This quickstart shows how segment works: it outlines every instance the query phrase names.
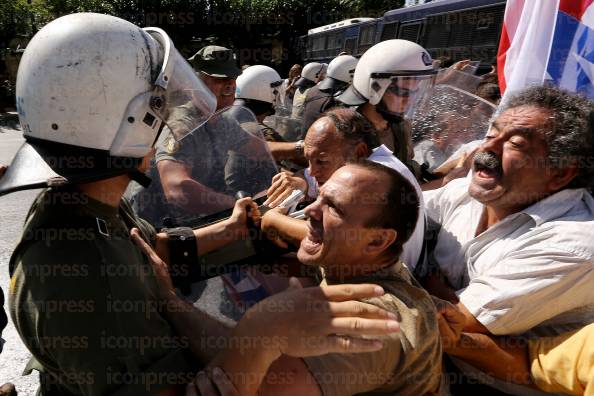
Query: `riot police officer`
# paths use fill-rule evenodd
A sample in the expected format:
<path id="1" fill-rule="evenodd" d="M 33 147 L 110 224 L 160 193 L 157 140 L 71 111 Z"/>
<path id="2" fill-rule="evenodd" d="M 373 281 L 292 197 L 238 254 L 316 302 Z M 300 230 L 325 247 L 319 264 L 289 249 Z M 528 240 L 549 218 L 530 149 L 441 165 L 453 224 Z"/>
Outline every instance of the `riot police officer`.
<path id="1" fill-rule="evenodd" d="M 380 143 L 385 145 L 403 162 L 410 164 L 413 154 L 410 132 L 410 126 L 407 120 L 413 113 L 415 106 L 426 91 L 433 85 L 436 72 L 430 55 L 426 50 L 417 44 L 406 40 L 395 39 L 381 42 L 375 45 L 365 52 L 356 66 L 352 85 L 342 94 L 338 97 L 339 101 L 348 106 L 356 106 L 360 112 L 373 124 L 378 132 Z"/>

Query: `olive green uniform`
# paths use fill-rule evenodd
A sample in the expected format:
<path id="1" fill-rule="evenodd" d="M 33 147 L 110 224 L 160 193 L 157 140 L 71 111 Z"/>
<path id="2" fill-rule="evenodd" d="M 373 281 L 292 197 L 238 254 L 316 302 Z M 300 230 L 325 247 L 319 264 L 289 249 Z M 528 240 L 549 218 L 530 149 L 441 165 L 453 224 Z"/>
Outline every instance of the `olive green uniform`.
<path id="1" fill-rule="evenodd" d="M 186 355 L 187 341 L 177 336 L 162 314 L 165 307 L 159 302 L 157 280 L 148 261 L 130 239 L 129 229 L 139 227 L 146 241 L 154 241 L 155 231 L 149 224 L 135 216 L 127 202 L 122 201 L 118 209 L 98 202 L 72 188 L 44 190 L 37 198 L 28 214 L 23 235 L 10 261 L 11 285 L 9 296 L 11 316 L 22 339 L 34 357 L 28 367 L 42 370 L 42 395 L 154 394 L 161 389 L 188 382 L 191 377 L 191 361 Z"/>

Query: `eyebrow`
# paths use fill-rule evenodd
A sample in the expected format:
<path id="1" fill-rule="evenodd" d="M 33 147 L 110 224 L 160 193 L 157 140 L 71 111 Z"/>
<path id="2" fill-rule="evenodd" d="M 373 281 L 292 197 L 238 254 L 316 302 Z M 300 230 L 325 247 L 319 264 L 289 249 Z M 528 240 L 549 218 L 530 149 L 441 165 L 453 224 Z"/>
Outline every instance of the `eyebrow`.
<path id="1" fill-rule="evenodd" d="M 344 213 L 344 211 L 341 205 L 338 204 L 332 197 L 325 194 L 322 194 L 322 198 L 329 204 L 336 208 L 340 213 Z"/>
<path id="2" fill-rule="evenodd" d="M 529 127 L 524 127 L 518 126 L 506 131 L 506 132 L 514 134 L 519 134 L 523 135 L 528 136 L 532 135 L 538 131 L 538 129 L 537 128 Z M 496 122 L 493 122 L 492 127 L 501 132 L 503 127 L 502 126 L 502 125 Z"/>

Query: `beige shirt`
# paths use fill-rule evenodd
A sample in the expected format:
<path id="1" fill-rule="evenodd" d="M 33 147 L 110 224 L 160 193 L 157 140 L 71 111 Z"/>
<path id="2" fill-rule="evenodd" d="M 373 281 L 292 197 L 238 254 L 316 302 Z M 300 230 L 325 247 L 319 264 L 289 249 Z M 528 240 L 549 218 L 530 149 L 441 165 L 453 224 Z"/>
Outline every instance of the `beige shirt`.
<path id="1" fill-rule="evenodd" d="M 415 396 L 440 393 L 441 367 L 441 349 L 434 305 L 428 293 L 422 289 L 402 264 L 399 262 L 386 269 L 372 275 L 355 279 L 349 279 L 348 283 L 374 283 L 382 286 L 386 292 L 384 296 L 367 300 L 366 302 L 385 309 L 396 314 L 401 325 L 400 332 L 384 338 L 384 349 L 375 352 L 356 354 L 329 354 L 317 357 L 304 358 L 305 363 L 324 395 L 347 395 L 367 393 L 404 396 L 408 395 Z M 327 284 L 325 279 L 322 284 Z"/>

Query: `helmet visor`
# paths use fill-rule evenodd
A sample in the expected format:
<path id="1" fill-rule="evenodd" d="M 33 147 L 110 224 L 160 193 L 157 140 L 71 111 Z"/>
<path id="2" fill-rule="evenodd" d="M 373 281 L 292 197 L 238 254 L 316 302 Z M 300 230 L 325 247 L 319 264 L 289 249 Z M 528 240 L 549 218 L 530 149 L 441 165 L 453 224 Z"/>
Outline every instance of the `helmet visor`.
<path id="1" fill-rule="evenodd" d="M 421 99 L 433 85 L 435 79 L 434 75 L 425 75 L 421 76 L 395 76 L 388 79 L 371 79 L 371 88 L 379 87 L 383 88 L 384 92 L 381 98 L 381 105 L 385 111 L 408 118 L 413 114 L 416 107 Z"/>
<path id="2" fill-rule="evenodd" d="M 261 131 L 261 126 L 252 112 L 244 107 L 233 105 L 217 112 L 195 132 L 177 142 L 170 132 L 163 131 L 156 144 L 156 155 L 148 174 L 154 181 L 147 189 L 131 188 L 128 193 L 138 214 L 158 228 L 165 226 L 184 226 L 197 227 L 230 215 L 239 191 L 244 196 L 251 196 L 255 199 L 264 197 L 271 180 L 278 170 Z M 188 187 L 174 194 L 166 181 L 176 180 L 180 169 L 184 169 L 189 178 L 185 182 Z"/>
<path id="3" fill-rule="evenodd" d="M 216 111 L 216 98 L 213 94 L 197 75 L 185 59 L 179 54 L 175 48 L 171 47 L 166 66 L 158 79 L 163 76 L 163 81 L 166 81 L 166 87 L 157 86 L 155 93 L 151 99 L 151 107 L 165 123 L 176 139 L 180 140 L 200 127 Z"/>

